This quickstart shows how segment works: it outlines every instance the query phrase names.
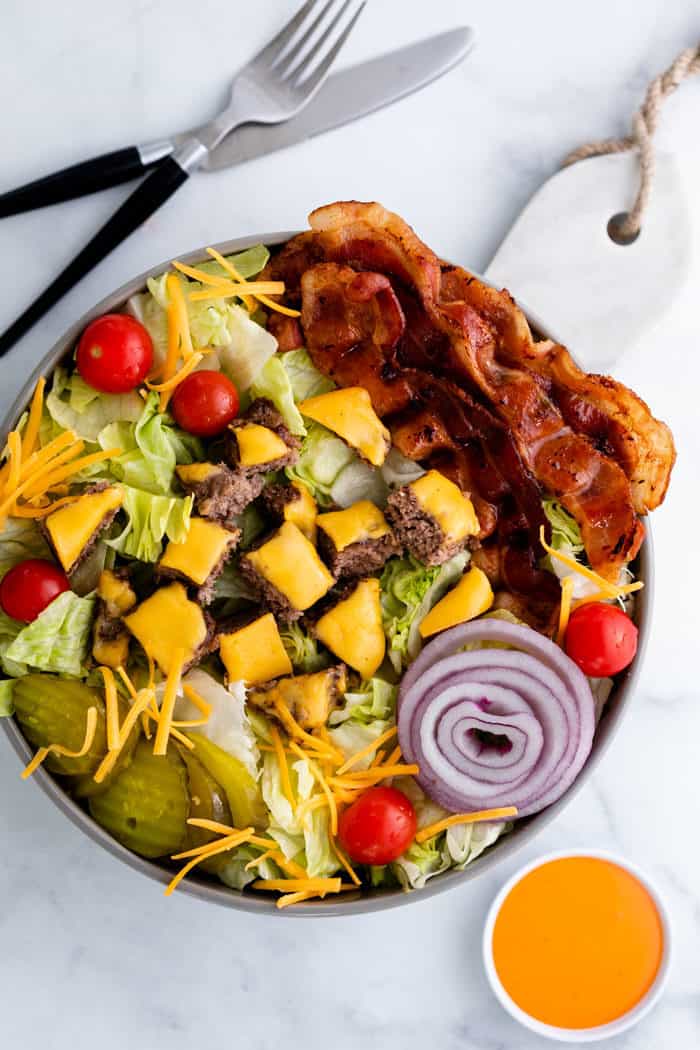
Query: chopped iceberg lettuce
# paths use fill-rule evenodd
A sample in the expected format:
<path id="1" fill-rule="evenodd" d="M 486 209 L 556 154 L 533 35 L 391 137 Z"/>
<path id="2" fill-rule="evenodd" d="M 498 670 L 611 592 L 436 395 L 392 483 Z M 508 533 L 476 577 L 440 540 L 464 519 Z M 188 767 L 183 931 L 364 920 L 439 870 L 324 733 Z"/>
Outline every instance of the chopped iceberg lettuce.
<path id="1" fill-rule="evenodd" d="M 551 527 L 551 545 L 554 550 L 582 563 L 586 563 L 585 550 L 579 526 L 575 519 L 555 499 L 546 499 L 542 501 L 543 512 Z M 574 581 L 572 595 L 574 599 L 586 597 L 596 592 L 597 588 L 595 583 L 557 559 L 547 555 L 542 561 L 543 566 L 556 575 L 560 579 L 571 576 Z"/>
<path id="2" fill-rule="evenodd" d="M 295 670 L 305 673 L 312 673 L 329 666 L 332 661 L 330 654 L 319 648 L 318 642 L 296 622 L 280 625 L 280 637 Z"/>
<path id="3" fill-rule="evenodd" d="M 10 517 L 5 522 L 0 533 L 0 578 L 21 561 L 31 558 L 52 558 L 49 549 L 36 521 L 28 519 Z"/>
<path id="4" fill-rule="evenodd" d="M 153 391 L 141 405 L 142 411 L 136 423 L 120 421 L 112 423 L 99 432 L 98 439 L 102 449 L 117 447 L 123 450 L 121 454 L 109 461 L 109 472 L 113 477 L 129 486 L 159 495 L 171 494 L 175 464 L 188 464 L 204 458 L 201 442 L 195 437 L 177 428 L 170 416 L 159 412 L 159 396 Z"/>
<path id="5" fill-rule="evenodd" d="M 195 668 L 188 672 L 182 681 L 193 689 L 212 709 L 206 725 L 197 728 L 197 732 L 240 761 L 254 779 L 258 779 L 260 755 L 256 739 L 247 716 L 245 700 L 246 692 L 242 682 L 233 682 L 226 688 L 202 668 Z M 201 711 L 184 695 L 177 698 L 175 716 L 178 721 L 201 718 Z"/>
<path id="6" fill-rule="evenodd" d="M 105 542 L 118 553 L 146 562 L 157 562 L 162 550 L 162 541 L 166 537 L 176 543 L 183 542 L 188 533 L 193 501 L 192 495 L 184 498 L 163 495 L 159 495 L 124 485 L 122 509 L 127 517 L 127 523 L 119 535 Z"/>
<path id="7" fill-rule="evenodd" d="M 58 367 L 54 370 L 52 385 L 45 402 L 45 415 L 42 427 L 42 439 L 49 439 L 65 429 L 71 430 L 79 437 L 90 442 L 96 442 L 99 434 L 107 425 L 118 421 L 135 422 L 141 415 L 144 403 L 136 391 L 123 394 L 111 394 L 101 393 L 88 385 L 78 373 L 69 374 L 65 368 Z"/>
<path id="8" fill-rule="evenodd" d="M 12 694 L 13 686 L 13 679 L 0 680 L 0 717 L 5 717 L 10 716 L 13 712 L 13 698 Z"/>
<path id="9" fill-rule="evenodd" d="M 385 721 L 395 714 L 398 691 L 398 686 L 379 677 L 375 677 L 363 682 L 359 691 L 345 692 L 345 704 L 333 712 L 329 719 L 329 724 L 334 727 L 350 720 L 368 725 L 378 719 Z"/>
<path id="10" fill-rule="evenodd" d="M 343 469 L 357 459 L 356 454 L 343 442 L 320 424 L 312 423 L 308 429 L 301 448 L 298 462 L 293 466 L 285 468 L 285 474 L 289 480 L 297 480 L 304 483 L 320 507 L 327 508 L 333 504 L 331 493 L 334 484 Z"/>
<path id="11" fill-rule="evenodd" d="M 389 559 L 380 579 L 383 623 L 389 644 L 389 659 L 398 674 L 417 656 L 422 644 L 418 626 L 430 610 L 459 579 L 469 558 L 467 552 L 459 552 L 441 566 L 427 567 L 411 556 L 399 559 Z"/>
<path id="12" fill-rule="evenodd" d="M 3 666 L 8 674 L 11 665 L 22 665 L 24 674 L 27 667 L 77 677 L 85 673 L 84 664 L 87 657 L 95 602 L 93 598 L 80 597 L 71 591 L 65 591 L 52 601 L 35 620 L 21 629 L 3 655 Z"/>
<path id="13" fill-rule="evenodd" d="M 308 398 L 323 394 L 335 389 L 335 383 L 316 368 L 307 350 L 303 349 L 297 349 L 278 355 L 288 376 L 295 401 L 300 402 Z"/>
<path id="14" fill-rule="evenodd" d="M 302 436 L 306 434 L 306 428 L 302 417 L 296 404 L 289 376 L 282 362 L 282 355 L 275 354 L 268 359 L 250 387 L 251 398 L 265 398 L 273 403 L 283 418 L 286 425 L 292 434 Z"/>

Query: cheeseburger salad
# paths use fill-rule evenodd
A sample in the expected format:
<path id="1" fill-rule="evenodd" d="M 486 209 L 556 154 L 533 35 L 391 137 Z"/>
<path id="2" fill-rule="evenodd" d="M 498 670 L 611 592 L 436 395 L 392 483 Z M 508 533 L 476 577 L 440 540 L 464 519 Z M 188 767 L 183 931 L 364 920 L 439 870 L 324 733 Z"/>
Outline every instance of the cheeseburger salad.
<path id="1" fill-rule="evenodd" d="M 614 681 L 635 657 L 634 595 L 643 585 L 628 562 L 605 574 L 591 566 L 581 524 L 558 492 L 538 487 L 536 547 L 531 564 L 546 582 L 531 602 L 496 569 L 484 524 L 483 493 L 462 484 L 447 459 L 410 449 L 371 385 L 328 366 L 329 326 L 318 341 L 319 308 L 304 282 L 278 272 L 283 263 L 260 244 L 226 259 L 213 250 L 197 267 L 176 263 L 115 313 L 91 321 L 68 358 L 36 386 L 31 402 L 7 438 L 0 481 L 0 714 L 14 718 L 35 754 L 22 776 L 44 767 L 122 846 L 171 868 L 169 894 L 188 873 L 219 880 L 235 891 L 273 894 L 280 907 L 371 888 L 418 888 L 447 869 L 463 869 L 520 821 L 556 801 L 574 781 L 590 751 L 596 724 Z M 353 312 L 355 349 L 364 330 Z M 350 302 L 368 304 L 366 289 Z M 328 268 L 327 255 L 308 269 Z"/>

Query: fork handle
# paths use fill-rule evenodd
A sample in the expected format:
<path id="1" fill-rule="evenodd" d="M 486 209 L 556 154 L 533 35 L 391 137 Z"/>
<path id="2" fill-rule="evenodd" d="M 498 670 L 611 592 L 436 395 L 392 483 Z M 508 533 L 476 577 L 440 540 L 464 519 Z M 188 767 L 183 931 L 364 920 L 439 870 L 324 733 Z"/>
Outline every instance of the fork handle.
<path id="1" fill-rule="evenodd" d="M 190 174 L 172 156 L 165 159 L 137 188 L 98 232 L 58 276 L 0 337 L 0 357 L 4 354 L 57 302 L 79 281 L 167 201 L 188 178 Z"/>
<path id="2" fill-rule="evenodd" d="M 0 218 L 32 210 L 90 194 L 131 180 L 143 174 L 157 163 L 158 158 L 144 160 L 138 147 L 133 146 L 107 153 L 68 167 L 0 195 Z"/>

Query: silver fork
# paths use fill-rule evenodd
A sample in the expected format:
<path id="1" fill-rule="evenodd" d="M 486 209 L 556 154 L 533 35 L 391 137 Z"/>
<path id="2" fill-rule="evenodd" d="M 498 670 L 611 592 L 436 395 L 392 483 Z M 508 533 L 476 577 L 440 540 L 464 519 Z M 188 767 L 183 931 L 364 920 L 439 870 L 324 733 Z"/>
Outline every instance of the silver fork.
<path id="1" fill-rule="evenodd" d="M 0 356 L 4 353 L 85 275 L 167 201 L 230 132 L 243 123 L 280 123 L 296 115 L 313 97 L 321 87 L 364 7 L 366 0 L 308 0 L 282 29 L 234 78 L 228 104 L 224 110 L 161 162 L 59 275 L 0 337 Z"/>

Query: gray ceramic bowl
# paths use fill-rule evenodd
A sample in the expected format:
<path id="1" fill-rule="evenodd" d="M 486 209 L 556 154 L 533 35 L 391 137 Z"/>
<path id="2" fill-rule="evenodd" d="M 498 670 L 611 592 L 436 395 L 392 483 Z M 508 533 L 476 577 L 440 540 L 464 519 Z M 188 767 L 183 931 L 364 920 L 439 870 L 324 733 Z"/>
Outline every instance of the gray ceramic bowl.
<path id="1" fill-rule="evenodd" d="M 517 824 L 516 829 L 462 871 L 449 871 L 431 880 L 423 890 L 408 894 L 399 889 L 348 894 L 336 901 L 312 901 L 292 909 L 279 911 L 271 897 L 261 894 L 237 892 L 206 876 L 193 874 L 184 879 L 178 890 L 210 902 L 254 913 L 293 917 L 339 916 L 377 911 L 399 906 L 443 892 L 476 878 L 502 861 L 515 855 L 561 812 L 590 776 L 618 728 L 629 705 L 637 682 L 649 633 L 653 585 L 651 537 L 647 528 L 647 538 L 638 562 L 638 574 L 646 582 L 636 604 L 636 617 L 639 628 L 639 650 L 633 665 L 618 681 L 610 697 L 596 734 L 590 757 L 576 781 L 561 799 L 544 811 Z M 3 446 L 7 432 L 15 426 L 29 400 L 39 375 L 47 375 L 64 357 L 72 352 L 82 331 L 91 320 L 105 313 L 119 311 L 131 295 L 144 289 L 146 278 L 162 273 L 171 263 L 167 260 L 129 282 L 105 298 L 79 320 L 52 348 L 29 378 L 2 423 L 0 441 Z M 51 774 L 41 767 L 33 777 L 50 799 L 85 833 L 120 860 L 165 886 L 172 879 L 173 870 L 165 865 L 139 857 L 121 845 L 93 821 L 89 813 L 73 800 Z M 229 240 L 215 246 L 223 255 L 232 254 L 259 242 L 271 246 L 283 243 L 299 231 L 285 231 Z M 33 752 L 13 719 L 4 718 L 0 724 L 24 765 L 29 761 Z M 555 338 L 543 322 L 525 310 L 532 327 L 542 336 Z M 207 257 L 203 248 L 179 258 L 193 265 Z"/>

